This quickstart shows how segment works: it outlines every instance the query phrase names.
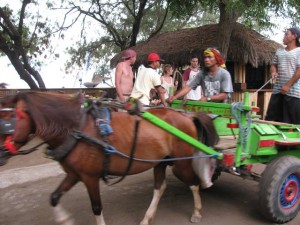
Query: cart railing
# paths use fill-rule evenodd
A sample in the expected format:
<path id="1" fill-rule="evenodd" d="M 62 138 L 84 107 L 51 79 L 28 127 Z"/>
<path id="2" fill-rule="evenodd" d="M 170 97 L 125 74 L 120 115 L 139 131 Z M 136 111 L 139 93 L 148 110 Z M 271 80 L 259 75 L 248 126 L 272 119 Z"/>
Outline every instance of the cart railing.
<path id="1" fill-rule="evenodd" d="M 194 101 L 190 101 L 176 100 L 172 102 L 172 107 L 181 109 L 192 112 L 202 112 L 212 114 L 219 116 L 214 123 L 219 134 L 226 125 L 222 122 L 225 118 L 227 125 L 226 129 L 231 130 L 230 135 L 236 135 L 236 148 L 234 153 L 231 152 L 228 154 L 234 154 L 228 158 L 234 158 L 234 166 L 238 167 L 243 165 L 268 162 L 278 156 L 286 154 L 296 156 L 300 159 L 300 125 L 289 124 L 260 120 L 256 113 L 259 109 L 258 107 L 249 105 L 249 94 L 245 93 L 243 102 L 229 104 L 223 103 L 218 103 Z M 225 151 L 217 157 L 224 159 Z M 203 146 L 201 150 L 210 155 Z"/>

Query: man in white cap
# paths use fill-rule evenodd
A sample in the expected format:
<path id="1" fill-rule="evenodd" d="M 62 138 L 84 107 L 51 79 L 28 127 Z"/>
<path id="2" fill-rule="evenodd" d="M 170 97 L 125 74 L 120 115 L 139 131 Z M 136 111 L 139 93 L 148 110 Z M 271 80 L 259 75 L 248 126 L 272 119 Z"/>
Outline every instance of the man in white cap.
<path id="1" fill-rule="evenodd" d="M 125 102 L 130 95 L 133 87 L 133 73 L 132 68 L 131 66 L 135 63 L 136 59 L 136 53 L 133 49 L 128 49 L 123 52 L 122 57 L 123 61 L 118 63 L 116 67 L 115 74 L 115 85 L 118 99 L 122 102 Z"/>
<path id="2" fill-rule="evenodd" d="M 161 102 L 162 105 L 167 106 L 164 95 L 165 91 L 163 87 L 161 85 L 161 80 L 160 76 L 156 70 L 160 67 L 160 63 L 162 60 L 158 54 L 154 53 L 150 53 L 147 59 L 148 63 L 149 63 L 147 67 L 144 67 L 139 70 L 131 95 L 131 97 L 136 98 L 140 100 L 142 104 L 146 105 L 150 105 L 150 93 L 151 89 L 155 89 L 157 92 L 160 98 Z"/>

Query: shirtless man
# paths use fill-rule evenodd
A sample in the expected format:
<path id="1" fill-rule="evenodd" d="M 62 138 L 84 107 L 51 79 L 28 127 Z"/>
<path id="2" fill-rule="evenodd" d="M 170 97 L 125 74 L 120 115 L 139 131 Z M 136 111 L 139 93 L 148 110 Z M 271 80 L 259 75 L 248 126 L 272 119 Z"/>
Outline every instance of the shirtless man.
<path id="1" fill-rule="evenodd" d="M 136 53 L 134 50 L 128 49 L 123 52 L 123 53 L 122 57 L 123 61 L 118 63 L 116 67 L 115 76 L 115 85 L 117 93 L 117 97 L 121 102 L 125 102 L 130 95 L 133 87 L 133 73 L 131 65 L 135 64 L 136 58 Z"/>

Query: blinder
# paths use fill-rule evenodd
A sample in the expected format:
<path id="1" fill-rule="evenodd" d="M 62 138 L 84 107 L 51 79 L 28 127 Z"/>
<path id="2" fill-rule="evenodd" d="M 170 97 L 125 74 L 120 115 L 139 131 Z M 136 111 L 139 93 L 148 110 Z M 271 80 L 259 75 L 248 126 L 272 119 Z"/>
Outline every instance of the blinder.
<path id="1" fill-rule="evenodd" d="M 27 113 L 19 109 L 16 109 L 15 111 L 18 118 L 20 119 L 24 119 L 29 117 Z"/>

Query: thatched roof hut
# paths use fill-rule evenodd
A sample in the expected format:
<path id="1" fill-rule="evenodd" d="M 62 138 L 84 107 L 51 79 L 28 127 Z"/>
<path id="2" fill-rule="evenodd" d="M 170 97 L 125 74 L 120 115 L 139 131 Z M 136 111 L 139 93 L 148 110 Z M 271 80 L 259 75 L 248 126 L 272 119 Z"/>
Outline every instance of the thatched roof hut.
<path id="1" fill-rule="evenodd" d="M 207 25 L 196 28 L 191 28 L 170 32 L 162 33 L 145 42 L 137 44 L 136 46 L 132 47 L 137 53 L 137 64 L 146 63 L 147 55 L 152 52 L 158 53 L 166 62 L 179 66 L 183 66 L 189 64 L 191 54 L 198 54 L 201 58 L 203 50 L 209 47 L 213 47 L 217 46 L 217 34 L 218 24 L 214 24 L 212 25 Z M 237 23 L 233 31 L 231 38 L 227 57 L 227 61 L 237 62 L 243 64 L 249 63 L 254 67 L 265 64 L 267 65 L 271 63 L 273 57 L 276 50 L 282 46 L 282 45 L 263 36 L 257 32 L 241 24 Z M 115 67 L 121 58 L 121 54 L 118 54 L 111 59 L 111 67 Z"/>

